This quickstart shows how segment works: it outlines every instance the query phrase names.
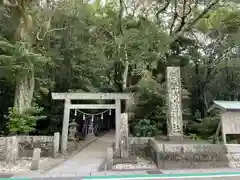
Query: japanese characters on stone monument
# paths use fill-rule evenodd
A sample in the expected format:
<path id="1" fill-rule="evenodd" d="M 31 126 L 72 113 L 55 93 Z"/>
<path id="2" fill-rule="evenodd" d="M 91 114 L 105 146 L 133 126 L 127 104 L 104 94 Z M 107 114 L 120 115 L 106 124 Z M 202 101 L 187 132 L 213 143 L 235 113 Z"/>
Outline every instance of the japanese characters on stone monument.
<path id="1" fill-rule="evenodd" d="M 175 138 L 181 139 L 183 136 L 183 125 L 182 116 L 181 87 L 180 67 L 167 67 L 167 88 L 168 96 L 167 94 L 168 108 L 167 121 L 168 135 L 170 139 Z"/>
<path id="2" fill-rule="evenodd" d="M 120 153 L 121 158 L 128 158 L 129 154 L 128 153 L 129 149 L 128 134 L 128 114 L 126 113 L 121 113 L 120 131 L 120 149 L 121 155 Z"/>

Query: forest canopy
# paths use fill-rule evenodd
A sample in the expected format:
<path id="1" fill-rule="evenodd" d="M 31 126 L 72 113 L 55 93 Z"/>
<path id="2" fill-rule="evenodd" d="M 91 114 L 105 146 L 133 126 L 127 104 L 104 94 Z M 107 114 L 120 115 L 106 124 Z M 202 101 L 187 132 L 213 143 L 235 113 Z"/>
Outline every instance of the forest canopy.
<path id="1" fill-rule="evenodd" d="M 1 1 L 0 16 L 0 125 L 2 134 L 13 133 L 27 133 L 50 134 L 61 129 L 63 109 L 62 103 L 54 102 L 51 98 L 51 92 L 133 92 L 136 103 L 131 108 L 134 114 L 130 122 L 131 132 L 142 136 L 147 131 L 151 131 L 150 136 L 166 133 L 166 83 L 165 72 L 167 66 L 180 66 L 181 70 L 183 98 L 183 110 L 184 130 L 186 135 L 194 134 L 200 138 L 211 138 L 216 131 L 219 119 L 217 114 L 207 112 L 214 100 L 240 100 L 240 71 L 239 66 L 240 44 L 240 11 L 238 1 L 211 0 L 207 1 L 171 0 L 160 0 L 152 1 L 142 0 L 120 1 L 106 0 L 104 4 L 99 0 L 92 2 L 87 2 L 79 0 L 40 1 L 22 0 L 7 0 Z M 127 109 L 125 104 L 123 110 Z"/>

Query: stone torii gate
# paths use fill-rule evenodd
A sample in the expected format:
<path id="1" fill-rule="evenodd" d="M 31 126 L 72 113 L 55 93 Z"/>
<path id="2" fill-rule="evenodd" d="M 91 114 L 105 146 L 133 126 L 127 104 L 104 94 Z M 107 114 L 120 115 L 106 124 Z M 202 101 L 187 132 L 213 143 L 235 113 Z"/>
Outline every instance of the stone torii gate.
<path id="1" fill-rule="evenodd" d="M 65 101 L 64 106 L 64 110 L 63 121 L 61 139 L 61 152 L 64 153 L 67 151 L 68 133 L 69 120 L 70 114 L 70 110 L 73 109 L 115 109 L 115 122 L 116 126 L 115 133 L 115 148 L 116 152 L 119 148 L 120 140 L 120 134 L 121 106 L 121 100 L 128 100 L 132 99 L 132 95 L 129 93 L 52 93 L 52 99 L 57 100 L 63 100 Z M 115 104 L 73 104 L 72 105 L 71 100 L 115 100 Z"/>

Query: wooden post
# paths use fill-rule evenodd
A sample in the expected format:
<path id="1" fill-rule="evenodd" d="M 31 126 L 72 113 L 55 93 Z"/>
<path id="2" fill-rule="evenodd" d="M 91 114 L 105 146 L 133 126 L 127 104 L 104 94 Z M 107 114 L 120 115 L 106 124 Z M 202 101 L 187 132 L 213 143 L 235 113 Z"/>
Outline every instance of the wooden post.
<path id="1" fill-rule="evenodd" d="M 62 153 L 66 153 L 67 149 L 68 135 L 69 120 L 70 114 L 70 107 L 71 103 L 70 99 L 65 99 L 64 112 L 63 121 L 62 130 L 61 145 L 61 151 Z"/>
<path id="2" fill-rule="evenodd" d="M 228 143 L 226 141 L 226 135 L 224 131 L 223 124 L 224 118 L 223 117 L 223 113 L 225 112 L 221 112 L 220 116 L 221 120 L 220 118 L 222 131 L 222 136 L 223 144 L 224 144 Z"/>
<path id="3" fill-rule="evenodd" d="M 120 125 L 121 115 L 121 101 L 120 99 L 116 99 L 115 103 L 116 103 L 115 118 L 115 150 L 118 151 L 119 149 L 120 133 L 120 127 L 121 123 Z"/>
<path id="4" fill-rule="evenodd" d="M 215 136 L 216 136 L 216 142 L 215 143 L 219 144 L 219 137 L 218 139 L 219 135 L 221 128 L 222 125 L 220 124 L 222 123 L 221 120 L 220 120 L 217 128 Z"/>

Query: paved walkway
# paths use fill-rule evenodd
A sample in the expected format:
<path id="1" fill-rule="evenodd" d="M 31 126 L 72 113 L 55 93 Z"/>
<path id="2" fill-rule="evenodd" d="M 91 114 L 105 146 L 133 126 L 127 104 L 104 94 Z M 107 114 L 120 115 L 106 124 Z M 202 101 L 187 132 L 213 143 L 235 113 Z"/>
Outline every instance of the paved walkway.
<path id="1" fill-rule="evenodd" d="M 71 175 L 84 174 L 93 172 L 97 172 L 99 167 L 103 161 L 106 156 L 107 150 L 107 148 L 111 146 L 113 141 L 114 136 L 114 132 L 110 132 L 100 138 L 95 142 L 91 144 L 73 157 L 51 170 L 44 174 L 47 176 L 55 176 L 60 174 L 63 175 Z"/>
<path id="2" fill-rule="evenodd" d="M 85 176 L 90 174 L 93 172 L 97 172 L 99 167 L 103 161 L 106 156 L 108 146 L 109 147 L 111 147 L 115 136 L 113 131 L 112 131 L 101 137 L 93 143 L 88 146 L 71 158 L 62 163 L 51 170 L 44 173 L 43 173 L 36 171 L 27 174 L 21 175 L 19 176 L 24 177 L 66 177 L 81 176 Z"/>

